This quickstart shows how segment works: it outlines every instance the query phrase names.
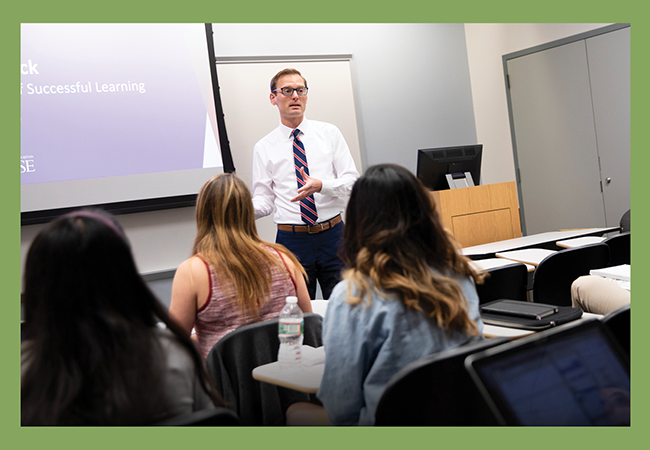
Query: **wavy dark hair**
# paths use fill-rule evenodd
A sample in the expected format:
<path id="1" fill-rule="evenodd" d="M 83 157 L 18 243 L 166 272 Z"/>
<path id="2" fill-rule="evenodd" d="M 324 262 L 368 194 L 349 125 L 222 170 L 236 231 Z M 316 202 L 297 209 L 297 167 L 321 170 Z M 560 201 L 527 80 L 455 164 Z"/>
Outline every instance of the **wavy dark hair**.
<path id="1" fill-rule="evenodd" d="M 343 278 L 351 281 L 348 285 L 348 301 L 352 304 L 359 304 L 365 297 L 369 303 L 371 288 L 384 297 L 389 293 L 394 294 L 410 309 L 424 312 L 434 319 L 440 327 L 449 331 L 454 330 L 476 335 L 478 331 L 476 324 L 468 316 L 468 304 L 458 283 L 450 275 L 471 277 L 477 282 L 481 282 L 482 277 L 473 271 L 467 258 L 460 254 L 458 244 L 445 230 L 438 215 L 432 196 L 413 174 L 401 166 L 389 164 L 371 166 L 355 183 L 346 212 L 346 224 L 342 254 L 346 267 Z"/>
<path id="2" fill-rule="evenodd" d="M 194 362 L 200 384 L 216 406 L 223 405 L 201 357 L 190 339 L 169 317 L 166 311 L 139 275 L 127 240 L 122 229 L 112 216 L 100 210 L 81 210 L 58 218 L 39 233 L 30 247 L 24 269 L 24 300 L 25 320 L 21 391 L 21 425 L 146 425 L 156 418 L 163 418 L 169 405 L 164 384 L 165 358 L 159 340 L 158 322 L 164 323 Z"/>

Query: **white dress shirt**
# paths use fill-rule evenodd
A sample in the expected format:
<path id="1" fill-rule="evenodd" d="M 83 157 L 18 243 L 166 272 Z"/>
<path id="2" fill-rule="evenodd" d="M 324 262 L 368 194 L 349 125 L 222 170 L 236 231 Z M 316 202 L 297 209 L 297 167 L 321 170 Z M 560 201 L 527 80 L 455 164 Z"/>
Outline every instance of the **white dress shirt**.
<path id="1" fill-rule="evenodd" d="M 253 201 L 256 219 L 271 214 L 275 206 L 274 222 L 278 224 L 302 224 L 299 202 L 289 201 L 299 194 L 294 166 L 292 129 L 280 123 L 279 127 L 275 129 L 259 141 L 254 147 L 253 160 Z M 309 176 L 323 181 L 321 192 L 314 194 L 318 215 L 318 223 L 334 217 L 343 211 L 346 204 L 345 197 L 350 195 L 353 184 L 359 176 L 345 139 L 337 127 L 328 123 L 303 119 L 302 123 L 297 127 L 300 131 L 300 139 L 304 144 L 309 170 Z"/>

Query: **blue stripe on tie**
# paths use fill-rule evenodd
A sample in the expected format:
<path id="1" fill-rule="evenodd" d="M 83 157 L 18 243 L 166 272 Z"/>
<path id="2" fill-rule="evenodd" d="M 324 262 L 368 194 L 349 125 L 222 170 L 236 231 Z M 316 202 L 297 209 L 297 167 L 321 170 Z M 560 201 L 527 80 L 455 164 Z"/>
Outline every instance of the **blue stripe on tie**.
<path id="1" fill-rule="evenodd" d="M 314 225 L 316 222 L 305 214 L 301 212 L 301 217 L 302 215 L 303 222 L 308 223 L 312 225 Z"/>
<path id="2" fill-rule="evenodd" d="M 313 207 L 315 210 L 315 204 L 312 198 L 311 197 L 307 197 L 303 199 L 303 201 L 307 200 L 308 201 L 314 205 Z"/>
<path id="3" fill-rule="evenodd" d="M 301 206 L 305 208 L 310 212 L 315 215 L 316 215 L 316 212 L 314 211 L 308 206 L 303 202 L 301 202 Z"/>

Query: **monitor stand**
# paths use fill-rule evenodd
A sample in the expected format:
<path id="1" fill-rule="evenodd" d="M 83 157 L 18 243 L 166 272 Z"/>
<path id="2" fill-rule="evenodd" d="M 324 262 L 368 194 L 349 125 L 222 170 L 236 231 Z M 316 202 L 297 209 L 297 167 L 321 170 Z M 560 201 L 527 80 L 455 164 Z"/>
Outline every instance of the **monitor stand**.
<path id="1" fill-rule="evenodd" d="M 472 176 L 470 172 L 466 172 L 462 173 L 458 173 L 446 174 L 446 178 L 448 182 L 450 189 L 469 187 L 475 186 Z"/>

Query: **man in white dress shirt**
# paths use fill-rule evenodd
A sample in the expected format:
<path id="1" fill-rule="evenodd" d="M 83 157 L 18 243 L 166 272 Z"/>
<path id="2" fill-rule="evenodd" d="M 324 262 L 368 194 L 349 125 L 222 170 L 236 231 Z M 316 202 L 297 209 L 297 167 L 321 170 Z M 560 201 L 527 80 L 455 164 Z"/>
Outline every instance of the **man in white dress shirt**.
<path id="1" fill-rule="evenodd" d="M 271 82 L 270 103 L 277 107 L 280 115 L 280 125 L 259 141 L 254 147 L 253 164 L 253 201 L 256 219 L 274 213 L 274 221 L 278 227 L 276 242 L 285 246 L 295 254 L 305 269 L 309 278 L 308 286 L 311 298 L 315 298 L 317 279 L 321 287 L 323 298 L 328 299 L 334 286 L 338 283 L 343 265 L 337 253 L 343 236 L 344 226 L 340 215 L 345 207 L 345 199 L 359 175 L 345 140 L 338 128 L 331 124 L 305 119 L 307 100 L 307 82 L 296 69 L 284 69 L 274 76 Z"/>

